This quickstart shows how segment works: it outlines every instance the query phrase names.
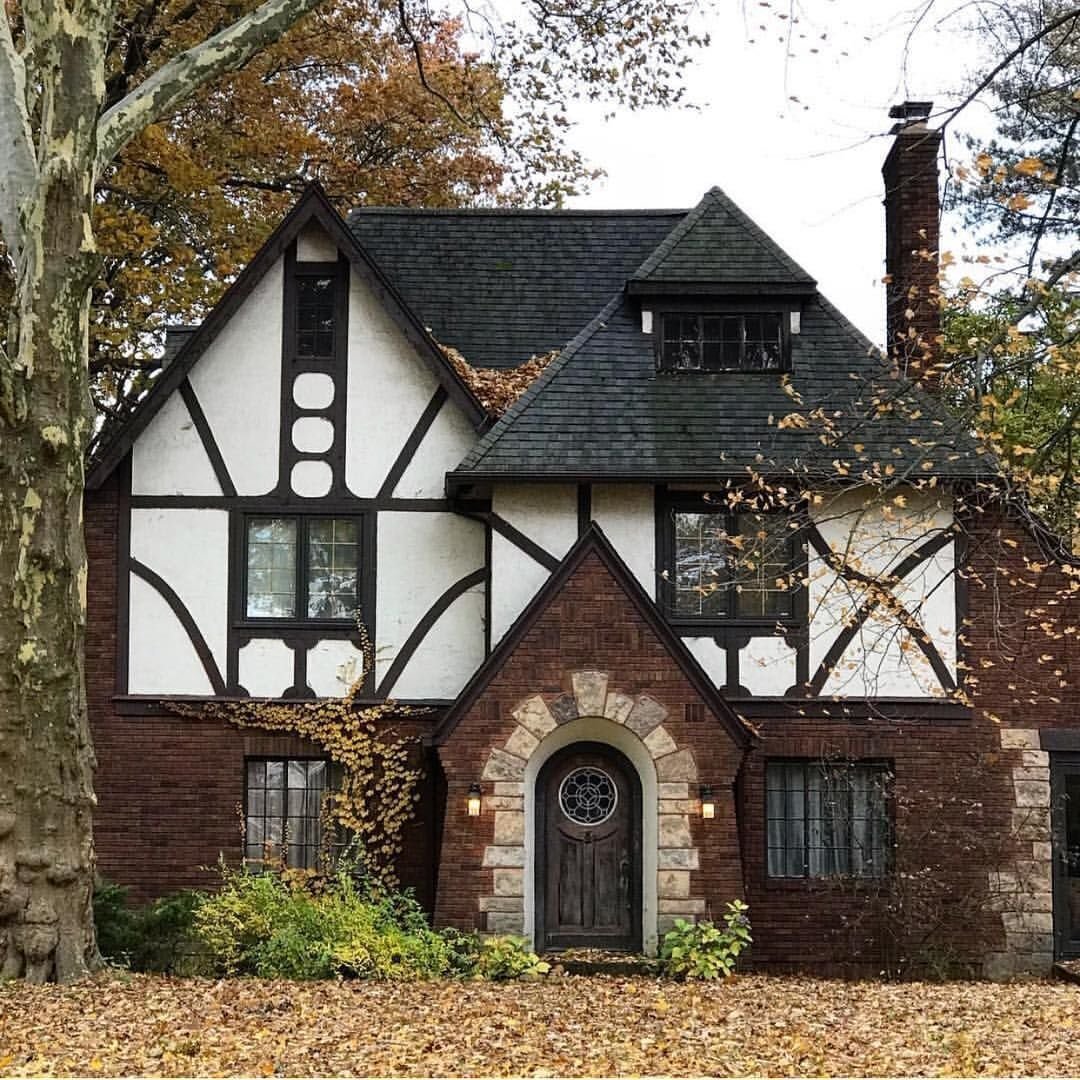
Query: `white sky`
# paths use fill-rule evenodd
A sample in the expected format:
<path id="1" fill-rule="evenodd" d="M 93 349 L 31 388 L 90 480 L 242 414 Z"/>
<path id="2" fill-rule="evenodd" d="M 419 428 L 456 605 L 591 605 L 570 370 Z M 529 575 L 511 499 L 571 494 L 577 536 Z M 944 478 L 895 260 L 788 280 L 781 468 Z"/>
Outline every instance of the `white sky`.
<path id="1" fill-rule="evenodd" d="M 886 0 L 793 0 L 797 20 L 789 43 L 786 29 L 789 0 L 764 5 L 757 0 L 717 0 L 722 11 L 706 18 L 712 43 L 687 75 L 688 94 L 701 109 L 622 113 L 606 120 L 604 107 L 579 106 L 571 142 L 608 175 L 570 205 L 585 207 L 691 207 L 713 183 L 720 186 L 818 280 L 820 289 L 876 342 L 884 339 L 882 165 L 888 146 L 888 106 L 904 99 L 934 99 L 936 109 L 953 100 L 979 62 L 976 42 L 956 18 L 940 21 L 956 3 L 945 0 L 906 44 L 915 5 Z M 986 113 L 965 114 L 965 127 L 987 127 Z M 946 140 L 950 157 L 963 153 L 954 136 Z M 942 248 L 957 248 L 957 238 L 945 236 Z"/>

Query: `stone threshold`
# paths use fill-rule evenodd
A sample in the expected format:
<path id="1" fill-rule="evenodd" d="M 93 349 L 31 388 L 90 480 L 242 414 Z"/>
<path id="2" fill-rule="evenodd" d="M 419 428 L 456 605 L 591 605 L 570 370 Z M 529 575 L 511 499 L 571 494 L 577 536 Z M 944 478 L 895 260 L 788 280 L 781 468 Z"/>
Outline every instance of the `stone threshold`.
<path id="1" fill-rule="evenodd" d="M 558 950 L 548 950 L 541 957 L 556 969 L 561 969 L 564 974 L 573 975 L 649 976 L 657 974 L 658 964 L 655 958 L 629 952 L 594 948 L 569 948 Z"/>

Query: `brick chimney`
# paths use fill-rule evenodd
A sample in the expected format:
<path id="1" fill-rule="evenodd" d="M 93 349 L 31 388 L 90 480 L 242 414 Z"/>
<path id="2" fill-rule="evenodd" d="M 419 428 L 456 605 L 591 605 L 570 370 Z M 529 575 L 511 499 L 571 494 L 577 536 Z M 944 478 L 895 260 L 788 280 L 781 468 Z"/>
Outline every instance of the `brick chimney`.
<path id="1" fill-rule="evenodd" d="M 939 231 L 938 157 L 943 133 L 926 126 L 933 102 L 907 101 L 890 109 L 889 117 L 897 121 L 891 130 L 894 140 L 884 163 L 887 295 L 887 348 L 904 372 L 924 383 L 934 379 L 935 340 L 942 330 L 938 303 Z"/>

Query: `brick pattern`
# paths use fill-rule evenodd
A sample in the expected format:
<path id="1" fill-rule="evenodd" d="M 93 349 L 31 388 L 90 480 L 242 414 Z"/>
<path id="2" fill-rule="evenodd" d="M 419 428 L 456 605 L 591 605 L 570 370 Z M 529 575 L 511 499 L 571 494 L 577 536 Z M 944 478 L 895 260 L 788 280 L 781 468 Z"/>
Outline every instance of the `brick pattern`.
<path id="1" fill-rule="evenodd" d="M 636 733 L 657 762 L 661 833 L 658 872 L 661 931 L 677 917 L 720 916 L 727 901 L 744 895 L 733 786 L 743 755 L 599 557 L 591 552 L 549 603 L 439 750 L 447 785 L 446 817 L 436 907 L 436 923 L 489 930 L 522 929 L 525 853 L 521 843 L 499 843 L 499 839 L 522 834 L 525 763 L 545 734 L 581 715 L 600 715 Z M 717 817 L 707 822 L 689 808 L 698 782 L 711 784 L 716 794 Z M 466 798 L 470 785 L 478 781 L 484 793 L 480 818 L 467 817 Z"/>

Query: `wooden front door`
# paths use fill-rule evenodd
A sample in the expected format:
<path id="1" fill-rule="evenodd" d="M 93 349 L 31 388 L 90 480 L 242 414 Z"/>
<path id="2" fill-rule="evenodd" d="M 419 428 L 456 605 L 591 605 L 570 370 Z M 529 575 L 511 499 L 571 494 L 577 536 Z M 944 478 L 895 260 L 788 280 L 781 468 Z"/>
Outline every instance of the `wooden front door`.
<path id="1" fill-rule="evenodd" d="M 569 746 L 546 762 L 537 780 L 536 862 L 537 946 L 542 949 L 585 947 L 637 950 L 641 948 L 641 790 L 636 771 L 622 753 L 601 744 L 582 743 Z"/>
<path id="2" fill-rule="evenodd" d="M 1054 754 L 1051 759 L 1052 807 L 1054 869 L 1054 919 L 1056 956 L 1063 958 L 1080 957 L 1080 754 Z"/>

